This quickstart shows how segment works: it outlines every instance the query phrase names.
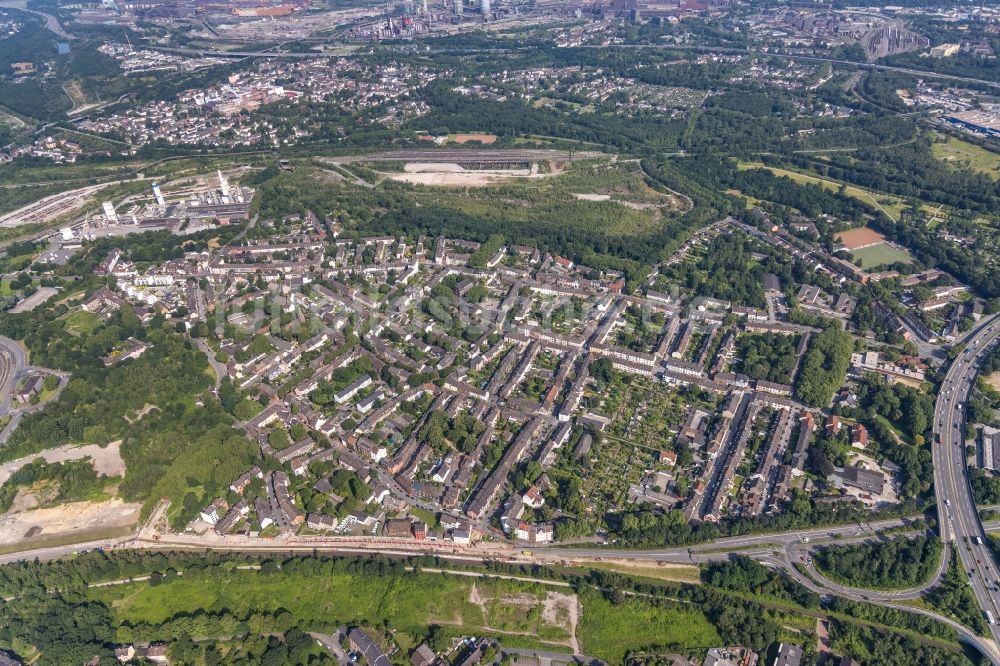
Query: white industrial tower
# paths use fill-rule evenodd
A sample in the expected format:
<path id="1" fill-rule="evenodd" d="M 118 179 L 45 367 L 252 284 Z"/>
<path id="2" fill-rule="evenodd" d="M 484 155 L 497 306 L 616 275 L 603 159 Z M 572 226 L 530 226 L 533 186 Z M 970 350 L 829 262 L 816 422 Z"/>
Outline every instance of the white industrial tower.
<path id="1" fill-rule="evenodd" d="M 102 204 L 102 209 L 105 217 L 108 222 L 115 223 L 118 221 L 118 217 L 116 213 L 115 209 L 112 203 L 108 201 L 104 201 Z"/>
<path id="2" fill-rule="evenodd" d="M 165 208 L 166 204 L 158 183 L 154 182 L 152 184 L 152 190 L 157 204 L 161 209 Z"/>
<path id="3" fill-rule="evenodd" d="M 226 179 L 221 172 L 221 170 L 217 170 L 221 192 L 223 197 L 230 197 L 230 192 L 229 185 Z"/>

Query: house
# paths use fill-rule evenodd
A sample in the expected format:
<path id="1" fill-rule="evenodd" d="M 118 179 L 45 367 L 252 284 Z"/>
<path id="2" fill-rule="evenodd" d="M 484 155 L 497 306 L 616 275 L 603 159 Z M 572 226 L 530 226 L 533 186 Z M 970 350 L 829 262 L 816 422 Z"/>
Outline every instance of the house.
<path id="1" fill-rule="evenodd" d="M 868 432 L 865 426 L 860 423 L 855 423 L 851 429 L 851 445 L 857 448 L 865 448 L 868 443 Z"/>
<path id="2" fill-rule="evenodd" d="M 254 500 L 254 508 L 257 520 L 262 530 L 275 523 L 274 522 L 273 516 L 267 502 L 263 498 L 259 497 Z"/>
<path id="3" fill-rule="evenodd" d="M 523 502 L 525 505 L 535 509 L 541 508 L 544 504 L 546 500 L 542 496 L 540 490 L 537 485 L 532 485 L 525 493 L 523 497 Z"/>
<path id="4" fill-rule="evenodd" d="M 441 462 L 432 474 L 432 480 L 438 483 L 444 483 L 451 474 L 452 470 L 453 461 L 451 457 L 447 457 Z"/>
<path id="5" fill-rule="evenodd" d="M 467 545 L 471 543 L 471 532 L 467 529 L 454 529 L 451 533 L 452 541 L 457 544 L 462 545 Z"/>
<path id="6" fill-rule="evenodd" d="M 136 359 L 143 355 L 151 346 L 150 344 L 131 338 L 124 343 L 121 348 L 113 351 L 102 359 L 105 366 L 110 366 L 123 361 L 132 359 Z"/>
<path id="7" fill-rule="evenodd" d="M 798 219 L 789 223 L 789 227 L 792 232 L 805 235 L 814 238 L 819 238 L 819 233 L 818 229 L 813 222 L 806 220 Z"/>
<path id="8" fill-rule="evenodd" d="M 670 465 L 672 466 L 676 464 L 677 458 L 677 454 L 673 451 L 665 450 L 661 450 L 658 454 L 658 460 L 661 464 Z"/>
<path id="9" fill-rule="evenodd" d="M 337 404 L 341 404 L 350 400 L 359 392 L 373 383 L 372 377 L 366 374 L 357 379 L 348 386 L 334 395 L 334 399 Z"/>
<path id="10" fill-rule="evenodd" d="M 413 653 L 410 658 L 410 661 L 413 666 L 429 666 L 435 662 L 437 658 L 433 650 L 425 643 L 419 646 Z"/>
<path id="11" fill-rule="evenodd" d="M 414 538 L 418 540 L 424 540 L 427 536 L 427 527 L 425 523 L 421 521 L 415 521 L 412 526 L 412 530 Z"/>
<path id="12" fill-rule="evenodd" d="M 566 258 L 557 255 L 554 259 L 554 264 L 556 269 L 562 271 L 567 271 L 572 270 L 574 266 L 574 262 Z"/>
<path id="13" fill-rule="evenodd" d="M 554 524 L 550 522 L 540 523 L 536 525 L 535 534 L 535 543 L 550 543 L 554 541 Z"/>
<path id="14" fill-rule="evenodd" d="M 517 525 L 514 531 L 515 538 L 519 540 L 537 543 L 551 543 L 554 539 L 554 527 L 552 523 L 539 523 L 531 524 L 521 520 Z"/>
<path id="15" fill-rule="evenodd" d="M 883 473 L 869 470 L 855 466 L 846 465 L 842 477 L 844 484 L 875 495 L 880 495 L 884 492 L 885 478 Z"/>
<path id="16" fill-rule="evenodd" d="M 836 436 L 841 432 L 842 426 L 840 418 L 835 415 L 831 415 L 826 418 L 824 425 L 824 429 L 831 434 Z"/>
<path id="17" fill-rule="evenodd" d="M 474 644 L 472 648 L 460 661 L 456 662 L 456 666 L 476 666 L 482 662 L 486 652 L 497 644 L 494 640 L 486 638 L 480 638 Z"/>
<path id="18" fill-rule="evenodd" d="M 253 478 L 263 478 L 263 474 L 259 467 L 254 466 L 235 480 L 230 486 L 231 490 L 236 493 L 242 495 L 244 491 Z"/>
<path id="19" fill-rule="evenodd" d="M 384 529 L 385 536 L 392 537 L 408 537 L 412 536 L 412 524 L 409 518 L 400 518 L 396 519 L 390 519 L 385 522 Z"/>
<path id="20" fill-rule="evenodd" d="M 983 426 L 981 433 L 981 464 L 983 469 L 996 471 L 1000 460 L 1000 430 L 989 426 Z"/>
<path id="21" fill-rule="evenodd" d="M 132 660 L 136 656 L 136 651 L 133 645 L 129 644 L 130 645 L 121 646 L 115 649 L 114 653 L 119 662 L 126 663 Z M 4 664 L 1 660 L 0 664 Z"/>
<path id="22" fill-rule="evenodd" d="M 86 311 L 94 313 L 104 310 L 110 311 L 114 311 L 120 308 L 126 302 L 108 288 L 103 286 L 95 290 L 92 295 L 81 304 L 81 308 Z"/>
<path id="23" fill-rule="evenodd" d="M 249 513 L 249 502 L 244 497 L 236 504 L 220 519 L 215 523 L 215 532 L 220 535 L 224 535 L 230 532 L 236 526 L 239 521 Z"/>
<path id="24" fill-rule="evenodd" d="M 704 666 L 757 666 L 759 659 L 759 655 L 753 651 L 742 647 L 737 646 L 733 647 L 710 648 L 707 653 L 704 662 Z"/>
<path id="25" fill-rule="evenodd" d="M 18 391 L 16 397 L 20 402 L 27 403 L 31 401 L 32 397 L 40 393 L 43 387 L 43 381 L 40 375 L 30 375 L 24 382 L 23 386 Z"/>
<path id="26" fill-rule="evenodd" d="M 308 528 L 317 531 L 331 531 L 336 528 L 338 522 L 335 517 L 312 513 L 308 513 L 306 520 L 306 524 Z"/>
<path id="27" fill-rule="evenodd" d="M 391 666 L 391 662 L 389 659 L 367 633 L 356 627 L 350 630 L 348 634 L 348 638 L 357 651 L 362 653 L 369 666 Z"/>
<path id="28" fill-rule="evenodd" d="M 804 652 L 800 646 L 784 643 L 780 643 L 778 653 L 773 663 L 773 666 L 800 666 Z"/>
<path id="29" fill-rule="evenodd" d="M 205 522 L 214 526 L 224 514 L 228 507 L 228 503 L 221 498 L 216 498 L 204 509 L 200 513 L 200 518 Z"/>
<path id="30" fill-rule="evenodd" d="M 146 647 L 136 649 L 136 657 L 144 658 L 155 663 L 165 664 L 169 663 L 167 656 L 167 644 L 152 644 Z"/>

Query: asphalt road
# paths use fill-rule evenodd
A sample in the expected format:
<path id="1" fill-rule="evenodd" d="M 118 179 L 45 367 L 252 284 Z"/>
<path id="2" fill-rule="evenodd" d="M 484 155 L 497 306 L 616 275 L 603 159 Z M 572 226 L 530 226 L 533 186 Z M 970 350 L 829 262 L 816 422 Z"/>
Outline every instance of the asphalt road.
<path id="1" fill-rule="evenodd" d="M 1000 337 L 1000 319 L 994 317 L 984 322 L 965 339 L 967 347 L 953 361 L 941 386 L 934 413 L 933 430 L 936 439 L 932 446 L 935 484 L 941 537 L 956 550 L 963 569 L 967 574 L 977 601 L 985 616 L 994 619 L 991 628 L 995 643 L 1000 641 L 1000 625 L 995 624 L 1000 615 L 1000 576 L 986 541 L 986 537 L 973 496 L 968 474 L 965 446 L 966 409 L 980 366 Z M 995 645 L 990 655 L 995 664 L 1000 663 L 1000 654 Z"/>
<path id="2" fill-rule="evenodd" d="M 8 414 L 11 410 L 11 399 L 17 384 L 26 372 L 28 367 L 26 354 L 24 348 L 12 339 L 0 336 L 0 416 Z"/>
<path id="3" fill-rule="evenodd" d="M 616 48 L 639 50 L 655 50 L 659 49 L 681 51 L 690 50 L 708 52 L 748 54 L 798 61 L 815 62 L 825 62 L 864 69 L 888 71 L 923 77 L 981 84 L 994 88 L 1000 87 L 1000 83 L 979 79 L 910 68 L 881 65 L 876 63 L 860 62 L 826 57 L 779 53 L 729 47 L 667 44 L 617 44 L 615 45 L 584 45 L 575 48 L 608 50 Z M 296 59 L 317 57 L 316 52 L 282 52 L 255 50 L 231 51 L 209 48 L 166 47 L 159 46 L 155 49 L 167 52 L 204 57 L 246 58 L 250 57 Z M 436 49 L 422 53 L 475 54 L 492 54 L 501 59 L 504 54 L 518 49 L 488 49 L 473 48 Z"/>

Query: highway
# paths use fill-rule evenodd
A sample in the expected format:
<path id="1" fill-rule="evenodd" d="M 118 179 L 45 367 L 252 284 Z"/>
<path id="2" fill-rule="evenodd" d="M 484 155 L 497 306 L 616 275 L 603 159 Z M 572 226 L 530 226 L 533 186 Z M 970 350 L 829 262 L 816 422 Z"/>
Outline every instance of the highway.
<path id="1" fill-rule="evenodd" d="M 24 348 L 14 340 L 0 336 L 0 417 L 10 413 L 12 396 L 17 384 L 27 371 L 27 358 Z"/>
<path id="2" fill-rule="evenodd" d="M 701 51 L 705 52 L 734 53 L 808 62 L 824 62 L 869 70 L 897 72 L 913 76 L 978 84 L 1000 89 L 1000 83 L 992 81 L 911 68 L 882 65 L 876 63 L 862 62 L 818 56 L 800 55 L 730 47 L 668 44 L 614 44 L 612 45 L 583 45 L 573 48 L 610 50 L 615 48 L 643 50 Z M 227 58 L 307 59 L 321 57 L 317 52 L 284 52 L 253 50 L 230 51 L 210 48 L 172 47 L 149 45 L 148 48 L 189 56 Z M 491 54 L 500 57 L 512 51 L 521 50 L 516 47 L 499 49 L 485 48 L 459 48 L 450 49 L 436 49 L 419 52 L 423 55 L 444 54 L 454 55 L 463 54 Z"/>
<path id="3" fill-rule="evenodd" d="M 994 622 L 1000 615 L 1000 578 L 991 552 L 985 542 L 986 537 L 973 496 L 968 474 L 965 446 L 966 409 L 980 366 L 1000 337 L 1000 319 L 994 317 L 984 322 L 965 339 L 966 347 L 953 361 L 940 388 L 932 424 L 935 440 L 932 446 L 934 469 L 934 480 L 941 538 L 957 552 L 963 569 L 969 576 L 969 581 L 978 603 L 984 614 L 994 619 L 991 629 L 995 643 L 1000 643 L 1000 626 Z M 994 663 L 1000 663 L 1000 654 L 994 645 L 990 655 Z"/>

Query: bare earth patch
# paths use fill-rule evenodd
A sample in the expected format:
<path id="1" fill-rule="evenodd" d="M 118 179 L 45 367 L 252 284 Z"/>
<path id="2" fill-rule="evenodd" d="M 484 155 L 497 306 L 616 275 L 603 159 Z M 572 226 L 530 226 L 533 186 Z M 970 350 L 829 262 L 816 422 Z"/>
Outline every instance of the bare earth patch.
<path id="1" fill-rule="evenodd" d="M 132 417 L 126 416 L 122 417 L 130 424 L 133 424 L 140 420 L 154 409 L 160 411 L 158 406 L 148 403 L 142 408 Z"/>
<path id="2" fill-rule="evenodd" d="M 985 381 L 989 386 L 998 391 L 1000 391 L 1000 371 L 991 374 L 985 377 Z"/>
<path id="3" fill-rule="evenodd" d="M 68 445 L 55 448 L 12 461 L 0 465 L 0 486 L 10 478 L 11 474 L 32 461 L 41 458 L 50 463 L 56 463 L 82 459 L 89 457 L 95 470 L 99 475 L 110 476 L 123 476 L 125 471 L 125 465 L 120 454 L 120 440 L 109 444 L 103 448 L 95 444 L 83 446 Z"/>
<path id="4" fill-rule="evenodd" d="M 551 592 L 547 592 L 541 603 L 541 621 L 548 626 L 560 628 L 567 632 L 568 638 L 565 642 L 540 639 L 542 643 L 570 647 L 575 654 L 581 652 L 576 632 L 580 611 L 579 601 L 575 594 Z M 539 603 L 538 597 L 529 593 L 515 593 L 505 594 L 497 599 L 485 597 L 474 582 L 469 591 L 469 601 L 480 608 L 484 621 L 483 629 L 494 633 L 512 635 L 535 635 L 527 632 L 501 629 L 489 625 L 490 609 L 490 601 L 512 606 L 519 606 L 526 609 L 536 608 Z"/>
<path id="5" fill-rule="evenodd" d="M 854 250 L 883 242 L 885 241 L 885 237 L 876 231 L 867 227 L 861 227 L 842 231 L 835 236 L 837 240 L 850 250 Z"/>
<path id="6" fill-rule="evenodd" d="M 700 583 L 700 571 L 696 566 L 685 564 L 639 560 L 632 561 L 622 560 L 600 562 L 599 568 L 622 573 L 663 580 L 696 584 Z"/>
<path id="7" fill-rule="evenodd" d="M 473 141 L 477 141 L 487 145 L 495 143 L 497 139 L 496 135 L 492 134 L 474 133 L 468 134 L 456 134 L 451 139 L 454 143 L 463 144 Z"/>
<path id="8" fill-rule="evenodd" d="M 0 517 L 0 546 L 13 545 L 32 539 L 65 535 L 84 534 L 109 528 L 132 525 L 138 521 L 141 505 L 137 503 L 127 503 L 117 498 L 104 502 L 76 502 L 56 507 L 5 514 Z"/>
<path id="9" fill-rule="evenodd" d="M 580 653 L 580 647 L 576 635 L 580 609 L 578 599 L 575 594 L 548 592 L 544 600 L 541 617 L 543 622 L 549 625 L 566 629 L 570 637 L 571 646 L 575 655 Z"/>
<path id="10" fill-rule="evenodd" d="M 387 173 L 383 175 L 392 180 L 414 184 L 433 186 L 450 186 L 483 187 L 499 183 L 516 178 L 538 178 L 552 175 L 556 172 L 542 173 L 535 168 L 527 169 L 493 170 L 467 170 L 457 163 L 434 163 L 410 162 L 405 164 L 403 173 Z"/>

